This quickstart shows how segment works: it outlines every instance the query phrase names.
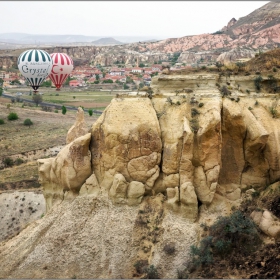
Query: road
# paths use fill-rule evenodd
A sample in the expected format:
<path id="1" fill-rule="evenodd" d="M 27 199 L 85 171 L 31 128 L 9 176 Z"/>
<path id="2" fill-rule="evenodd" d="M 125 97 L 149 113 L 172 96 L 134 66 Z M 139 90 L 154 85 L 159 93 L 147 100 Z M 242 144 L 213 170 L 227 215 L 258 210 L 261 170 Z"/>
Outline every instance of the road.
<path id="1" fill-rule="evenodd" d="M 13 99 L 11 98 L 19 98 L 21 101 L 34 104 L 36 103 L 32 100 L 23 98 L 20 96 L 12 96 L 5 93 L 2 93 L 2 97 Z M 41 101 L 40 106 L 48 106 L 55 107 L 55 109 L 60 110 L 62 106 L 54 103 L 42 102 Z M 66 106 L 65 106 L 67 110 L 69 110 L 76 111 L 77 109 L 76 107 Z M 103 113 L 102 111 L 94 110 L 93 109 L 93 113 L 100 115 Z M 84 111 L 88 113 L 88 109 L 84 109 Z"/>

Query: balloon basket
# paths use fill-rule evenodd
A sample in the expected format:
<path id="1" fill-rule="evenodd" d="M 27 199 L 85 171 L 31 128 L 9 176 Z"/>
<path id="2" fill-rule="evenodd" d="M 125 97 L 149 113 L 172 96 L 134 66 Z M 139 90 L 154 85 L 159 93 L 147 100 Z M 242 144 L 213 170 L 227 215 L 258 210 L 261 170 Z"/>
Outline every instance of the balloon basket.
<path id="1" fill-rule="evenodd" d="M 60 88 L 56 88 L 56 91 L 60 91 Z"/>

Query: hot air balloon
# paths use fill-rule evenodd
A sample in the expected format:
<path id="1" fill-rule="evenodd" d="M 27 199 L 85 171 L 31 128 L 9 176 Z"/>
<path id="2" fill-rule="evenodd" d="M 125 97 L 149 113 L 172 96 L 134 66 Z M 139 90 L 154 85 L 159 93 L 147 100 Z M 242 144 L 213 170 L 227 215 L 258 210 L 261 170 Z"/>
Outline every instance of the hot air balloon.
<path id="1" fill-rule="evenodd" d="M 57 90 L 60 90 L 61 86 L 72 71 L 74 66 L 73 61 L 67 54 L 63 53 L 54 53 L 50 54 L 51 58 L 52 58 L 53 64 L 51 72 L 49 76 L 52 81 L 55 85 Z"/>
<path id="2" fill-rule="evenodd" d="M 46 51 L 42 50 L 41 50 L 31 49 L 33 50 L 28 50 L 22 53 L 18 58 L 18 66 L 19 70 L 25 79 L 27 80 L 34 90 L 35 94 L 41 83 L 47 78 L 50 73 L 52 69 L 52 60 L 50 56 Z"/>

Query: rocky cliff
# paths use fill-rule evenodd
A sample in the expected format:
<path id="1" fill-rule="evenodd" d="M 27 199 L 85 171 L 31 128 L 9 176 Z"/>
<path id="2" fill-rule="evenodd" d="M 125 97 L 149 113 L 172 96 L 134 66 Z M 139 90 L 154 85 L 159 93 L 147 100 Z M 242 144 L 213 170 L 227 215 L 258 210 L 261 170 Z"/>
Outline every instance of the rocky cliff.
<path id="1" fill-rule="evenodd" d="M 31 224 L 13 239 L 0 243 L 0 278 L 125 278 L 140 277 L 144 274 L 137 266 L 154 265 L 162 278 L 177 278 L 177 271 L 189 261 L 190 245 L 198 243 L 201 235 L 200 223 L 211 223 L 217 216 L 228 214 L 256 191 L 260 191 L 269 185 L 280 180 L 280 121 L 277 117 L 279 102 L 275 94 L 269 94 L 264 90 L 265 78 L 262 82 L 261 92 L 256 93 L 254 80 L 247 76 L 221 76 L 217 74 L 197 73 L 187 75 L 171 72 L 153 78 L 152 88 L 154 93 L 151 99 L 140 93 L 137 97 L 123 96 L 115 98 L 88 132 L 83 127 L 83 118 L 79 109 L 76 122 L 67 135 L 67 144 L 55 158 L 38 160 L 39 174 L 47 206 L 47 213 L 45 217 Z M 266 210 L 265 214 L 252 213 L 253 219 L 272 240 L 280 240 L 280 226 L 279 219 Z M 231 95 L 222 95 L 219 89 L 224 86 L 231 88 Z M 174 249 L 172 255 L 165 249 L 167 245 Z"/>
<path id="2" fill-rule="evenodd" d="M 143 42 L 112 46 L 92 46 L 67 47 L 63 46 L 51 47 L 41 47 L 49 53 L 58 52 L 64 52 L 71 56 L 74 60 L 75 65 L 90 63 L 95 65 L 110 66 L 118 62 L 128 65 L 134 65 L 137 63 L 153 63 L 160 60 L 168 61 L 169 55 L 178 52 L 182 53 L 177 62 L 182 62 L 187 64 L 196 62 L 202 59 L 206 62 L 214 63 L 217 59 L 223 63 L 232 62 L 243 58 L 250 59 L 260 50 L 264 51 L 273 49 L 280 46 L 280 33 L 279 29 L 280 23 L 280 3 L 274 2 L 270 2 L 239 20 L 231 19 L 225 27 L 215 33 L 209 34 L 202 34 L 177 38 L 172 38 L 155 42 Z M 18 55 L 27 48 L 19 50 L 0 50 L 0 67 L 8 68 L 16 64 Z M 27 49 L 33 48 L 39 46 L 29 46 Z"/>

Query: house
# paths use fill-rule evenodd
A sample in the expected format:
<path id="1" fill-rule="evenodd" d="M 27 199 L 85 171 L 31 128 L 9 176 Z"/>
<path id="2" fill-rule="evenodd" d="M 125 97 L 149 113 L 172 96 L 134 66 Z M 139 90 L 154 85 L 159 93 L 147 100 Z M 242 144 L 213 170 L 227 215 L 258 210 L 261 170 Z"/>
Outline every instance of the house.
<path id="1" fill-rule="evenodd" d="M 87 83 L 93 83 L 97 80 L 96 79 L 95 77 L 91 77 L 88 81 L 87 79 Z"/>
<path id="2" fill-rule="evenodd" d="M 135 68 L 132 68 L 131 72 L 134 73 L 143 73 L 143 68 L 137 67 L 133 67 Z"/>
<path id="3" fill-rule="evenodd" d="M 153 72 L 152 68 L 144 68 L 144 73 L 147 74 L 152 74 Z"/>
<path id="4" fill-rule="evenodd" d="M 162 65 L 153 64 L 155 65 L 151 65 L 153 66 L 151 67 L 153 72 L 161 72 L 162 70 Z"/>
<path id="5" fill-rule="evenodd" d="M 125 72 L 125 71 L 124 69 L 116 68 L 112 68 L 109 73 L 110 75 L 115 76 L 124 76 Z"/>
<path id="6" fill-rule="evenodd" d="M 70 88 L 71 87 L 75 87 L 82 86 L 82 81 L 75 80 L 71 80 L 69 83 Z"/>

